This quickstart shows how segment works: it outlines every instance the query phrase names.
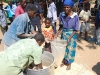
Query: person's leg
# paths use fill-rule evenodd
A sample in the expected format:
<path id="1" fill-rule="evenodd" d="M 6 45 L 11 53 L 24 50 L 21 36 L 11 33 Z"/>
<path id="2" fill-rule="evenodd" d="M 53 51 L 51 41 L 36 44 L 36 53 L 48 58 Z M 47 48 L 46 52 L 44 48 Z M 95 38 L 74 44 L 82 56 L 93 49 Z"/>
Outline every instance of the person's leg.
<path id="1" fill-rule="evenodd" d="M 81 33 L 80 31 L 79 37 L 80 39 L 82 35 L 82 31 Z"/>
<path id="2" fill-rule="evenodd" d="M 87 31 L 85 31 L 85 36 L 84 38 L 87 42 Z"/>
<path id="3" fill-rule="evenodd" d="M 79 42 L 81 39 L 82 35 L 85 30 L 85 25 L 83 21 L 81 24 L 79 37 Z"/>
<path id="4" fill-rule="evenodd" d="M 66 69 L 66 70 L 70 70 L 71 68 L 71 64 L 72 63 L 68 64 L 67 68 Z"/>
<path id="5" fill-rule="evenodd" d="M 56 23 L 55 21 L 53 28 L 55 35 L 56 33 Z"/>

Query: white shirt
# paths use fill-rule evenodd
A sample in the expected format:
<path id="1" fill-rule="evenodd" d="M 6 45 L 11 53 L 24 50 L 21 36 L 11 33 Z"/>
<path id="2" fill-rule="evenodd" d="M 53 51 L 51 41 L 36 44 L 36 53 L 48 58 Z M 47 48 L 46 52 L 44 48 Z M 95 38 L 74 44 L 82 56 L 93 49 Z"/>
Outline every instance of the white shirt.
<path id="1" fill-rule="evenodd" d="M 52 23 L 55 23 L 57 20 L 57 12 L 56 7 L 53 1 L 49 6 L 48 9 L 47 17 L 50 18 L 52 18 Z"/>
<path id="2" fill-rule="evenodd" d="M 91 14 L 89 10 L 87 12 L 83 10 L 82 10 L 79 15 L 80 18 L 81 16 L 82 20 L 87 21 L 88 21 L 90 16 L 91 16 Z"/>

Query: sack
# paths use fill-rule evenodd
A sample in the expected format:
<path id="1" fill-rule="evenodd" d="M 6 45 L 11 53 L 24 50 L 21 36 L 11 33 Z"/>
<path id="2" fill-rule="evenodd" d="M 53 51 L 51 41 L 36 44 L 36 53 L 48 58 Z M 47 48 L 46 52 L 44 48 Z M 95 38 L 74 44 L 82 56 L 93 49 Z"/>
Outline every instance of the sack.
<path id="1" fill-rule="evenodd" d="M 63 59 L 65 54 L 65 50 L 67 45 L 67 42 L 64 40 L 55 40 L 51 42 L 51 47 L 52 53 L 55 59 L 55 67 L 61 66 L 60 65 Z"/>

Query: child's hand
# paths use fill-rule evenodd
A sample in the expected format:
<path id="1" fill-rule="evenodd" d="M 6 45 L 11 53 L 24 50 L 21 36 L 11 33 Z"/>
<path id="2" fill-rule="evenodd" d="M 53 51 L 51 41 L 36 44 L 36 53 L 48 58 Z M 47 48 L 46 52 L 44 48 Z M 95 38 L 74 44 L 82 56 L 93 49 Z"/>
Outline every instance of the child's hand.
<path id="1" fill-rule="evenodd" d="M 59 35 L 55 34 L 54 38 L 55 40 L 58 36 Z"/>

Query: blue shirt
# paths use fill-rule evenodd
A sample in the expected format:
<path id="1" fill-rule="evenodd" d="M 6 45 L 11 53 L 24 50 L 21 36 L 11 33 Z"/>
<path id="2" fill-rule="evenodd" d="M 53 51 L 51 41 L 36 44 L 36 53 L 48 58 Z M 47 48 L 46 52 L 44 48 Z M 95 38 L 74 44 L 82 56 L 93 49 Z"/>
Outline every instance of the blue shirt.
<path id="1" fill-rule="evenodd" d="M 65 12 L 61 12 L 59 16 L 60 24 L 63 25 L 63 28 L 68 29 L 79 30 L 79 18 L 77 14 L 78 13 L 73 13 L 73 15 L 69 17 L 68 18 L 65 14 Z"/>
<path id="2" fill-rule="evenodd" d="M 33 26 L 31 25 L 30 20 L 27 13 L 23 13 L 25 14 L 22 14 L 15 18 L 14 20 L 10 26 L 10 27 L 6 33 L 5 32 L 4 36 L 2 40 L 5 45 L 9 46 L 13 44 L 21 39 L 25 39 L 23 38 L 21 38 L 17 37 L 17 34 L 23 34 L 27 33 L 27 34 L 32 30 L 34 30 Z"/>
<path id="3" fill-rule="evenodd" d="M 100 11 L 99 11 L 96 16 L 95 25 L 97 28 L 99 26 L 100 20 Z"/>
<path id="4" fill-rule="evenodd" d="M 15 6 L 17 5 L 12 5 L 12 9 L 8 4 L 7 9 L 3 9 L 7 11 L 8 15 L 8 17 L 13 17 L 14 14 L 15 16 L 15 11 L 17 7 Z"/>

